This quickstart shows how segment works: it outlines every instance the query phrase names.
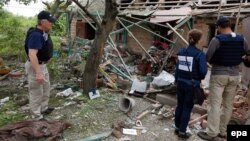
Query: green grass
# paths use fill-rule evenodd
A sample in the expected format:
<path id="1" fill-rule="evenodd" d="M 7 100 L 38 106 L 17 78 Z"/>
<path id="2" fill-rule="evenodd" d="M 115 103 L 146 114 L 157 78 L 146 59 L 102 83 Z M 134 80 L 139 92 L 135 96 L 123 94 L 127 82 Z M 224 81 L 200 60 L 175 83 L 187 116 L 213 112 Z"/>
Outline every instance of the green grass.
<path id="1" fill-rule="evenodd" d="M 28 18 L 20 16 L 16 16 L 2 9 L 0 9 L 0 56 L 6 58 L 10 57 L 8 56 L 13 56 L 18 57 L 19 60 L 24 61 L 26 60 L 26 56 L 24 48 L 24 43 L 26 35 L 27 30 L 31 27 L 35 27 L 37 22 L 37 18 L 36 17 Z M 61 35 L 56 33 L 63 33 L 62 35 L 65 35 L 63 23 L 62 21 L 61 26 L 56 26 L 52 28 L 55 28 L 52 35 Z M 57 51 L 58 50 L 60 46 L 60 38 L 57 36 L 52 36 L 52 39 L 54 43 L 54 47 Z"/>
<path id="2" fill-rule="evenodd" d="M 0 127 L 1 127 L 7 124 L 16 122 L 24 120 L 25 116 L 27 116 L 23 113 L 19 113 L 21 112 L 17 111 L 18 108 L 16 104 L 11 100 L 10 100 L 0 107 Z"/>

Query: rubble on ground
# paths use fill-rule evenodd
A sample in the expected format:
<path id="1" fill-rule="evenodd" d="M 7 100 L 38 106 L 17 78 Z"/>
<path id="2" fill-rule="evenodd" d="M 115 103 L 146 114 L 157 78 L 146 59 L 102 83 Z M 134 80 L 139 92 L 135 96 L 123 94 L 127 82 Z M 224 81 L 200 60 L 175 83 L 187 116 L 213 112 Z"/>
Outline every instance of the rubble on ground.
<path id="1" fill-rule="evenodd" d="M 130 136 L 138 136 L 142 134 L 150 134 L 155 137 L 158 137 L 158 133 L 149 128 L 152 128 L 144 125 L 143 120 L 153 118 L 153 123 L 159 120 L 164 120 L 172 123 L 174 120 L 174 116 L 176 104 L 176 85 L 174 84 L 175 56 L 171 52 L 171 46 L 164 49 L 159 49 L 153 46 L 148 52 L 156 61 L 155 63 L 146 55 L 141 56 L 128 53 L 126 49 L 120 48 L 116 50 L 107 46 L 104 56 L 100 65 L 98 75 L 96 79 L 97 88 L 93 89 L 88 98 L 90 99 L 81 99 L 82 97 L 81 89 L 83 85 L 82 77 L 87 56 L 90 48 L 88 44 L 80 47 L 69 50 L 64 50 L 64 52 L 70 54 L 69 57 L 59 63 L 60 71 L 64 72 L 64 79 L 68 81 L 52 85 L 52 89 L 56 92 L 56 98 L 60 99 L 61 98 L 68 100 L 56 107 L 56 112 L 71 107 L 81 107 L 88 106 L 87 101 L 97 101 L 97 99 L 93 99 L 92 95 L 99 94 L 101 100 L 103 94 L 98 92 L 103 88 L 107 88 L 112 91 L 121 93 L 129 99 L 125 107 L 121 107 L 119 98 L 114 105 L 118 109 L 119 106 L 122 113 L 131 116 L 130 113 L 134 114 L 130 121 L 121 121 L 117 123 L 113 123 L 112 131 L 105 134 L 97 134 L 88 138 L 106 138 L 111 135 L 118 139 L 134 138 Z M 209 101 L 206 99 L 202 106 L 199 107 L 195 106 L 189 124 L 190 132 L 195 133 L 200 130 L 204 130 L 207 126 L 207 114 L 206 109 L 208 109 Z M 241 95 L 236 95 L 234 102 L 234 106 L 233 117 L 241 118 L 245 117 L 248 106 L 245 101 L 245 97 Z M 28 103 L 27 98 L 17 96 L 16 99 L 18 105 L 22 106 L 22 111 L 28 111 L 27 104 Z M 148 102 L 146 107 L 139 108 L 143 110 L 134 112 L 133 109 L 139 109 L 135 106 L 139 106 L 138 100 L 134 101 L 133 99 L 139 99 Z M 27 81 L 22 76 L 21 79 L 18 83 L 20 89 L 27 89 Z M 206 96 L 209 95 L 208 85 L 209 77 L 207 76 L 203 86 Z M 10 79 L 16 79 L 15 76 L 19 78 L 21 72 L 12 70 L 8 75 L 14 77 Z M 83 114 L 76 112 L 69 117 L 72 118 L 76 118 L 79 116 L 83 116 L 87 118 L 91 115 Z M 65 117 L 62 113 L 53 117 L 56 119 L 61 119 Z M 170 132 L 174 129 L 167 127 L 161 129 L 166 132 Z M 170 53 L 167 63 L 164 63 L 164 56 Z M 120 53 L 125 63 L 126 64 L 122 64 L 118 57 Z M 103 107 L 98 108 L 103 109 Z"/>

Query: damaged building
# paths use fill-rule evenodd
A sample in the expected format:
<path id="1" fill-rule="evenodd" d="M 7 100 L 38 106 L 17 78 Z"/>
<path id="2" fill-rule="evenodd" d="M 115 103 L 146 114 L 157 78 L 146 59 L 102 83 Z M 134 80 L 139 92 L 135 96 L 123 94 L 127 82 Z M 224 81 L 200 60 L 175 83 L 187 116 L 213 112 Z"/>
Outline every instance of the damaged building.
<path id="1" fill-rule="evenodd" d="M 203 31 L 203 37 L 200 43 L 199 47 L 208 47 L 209 42 L 216 33 L 216 27 L 215 25 L 218 15 L 231 17 L 232 21 L 232 29 L 246 36 L 249 42 L 250 40 L 244 29 L 248 29 L 250 17 L 248 17 L 250 10 L 250 4 L 248 0 L 205 0 L 174 0 L 170 1 L 164 0 L 120 0 L 118 7 L 119 11 L 119 15 L 118 16 L 120 20 L 117 21 L 116 27 L 114 27 L 114 32 L 111 33 L 112 37 L 117 44 L 129 49 L 133 53 L 143 55 L 143 47 L 147 50 L 153 45 L 159 45 L 164 49 L 170 46 L 175 46 L 177 49 L 186 45 L 174 32 L 170 30 L 166 23 L 170 24 L 182 37 L 186 38 L 189 30 L 193 28 L 199 29 Z M 71 23 L 70 33 L 71 37 L 78 37 L 93 40 L 95 35 L 95 32 L 93 28 L 82 16 L 84 16 L 84 12 L 82 12 L 78 9 Z M 91 0 L 88 4 L 88 11 L 97 17 L 104 15 L 105 6 L 103 0 Z M 129 31 L 135 36 L 130 35 L 127 30 L 119 30 L 124 28 L 123 24 L 127 26 Z M 95 25 L 90 19 L 88 20 L 94 25 Z"/>

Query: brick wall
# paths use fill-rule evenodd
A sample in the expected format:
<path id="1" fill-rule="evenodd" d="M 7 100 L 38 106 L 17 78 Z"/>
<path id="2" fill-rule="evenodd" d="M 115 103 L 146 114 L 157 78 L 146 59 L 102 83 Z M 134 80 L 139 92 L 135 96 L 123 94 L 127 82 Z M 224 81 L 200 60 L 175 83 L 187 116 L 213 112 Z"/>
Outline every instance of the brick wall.
<path id="1" fill-rule="evenodd" d="M 138 40 L 144 47 L 146 50 L 150 48 L 152 45 L 153 39 L 154 41 L 154 36 L 150 33 L 149 32 L 142 29 L 138 27 L 134 26 L 135 27 L 130 28 L 130 30 Z M 141 56 L 144 52 L 143 50 L 134 39 L 133 37 L 128 34 L 127 43 L 127 45 L 128 49 L 137 54 L 141 54 Z"/>
<path id="2" fill-rule="evenodd" d="M 154 40 L 154 35 L 138 27 L 134 26 L 135 27 L 130 28 L 130 30 L 139 41 L 144 47 L 146 50 L 150 48 L 151 47 Z M 215 23 L 215 21 L 214 20 L 200 19 L 196 19 L 196 21 L 194 25 L 194 28 L 200 29 L 202 31 L 203 35 L 203 36 L 198 46 L 201 47 L 207 47 L 209 42 L 209 33 L 210 35 L 209 27 L 208 23 Z M 128 34 L 127 41 L 127 47 L 133 52 L 137 54 L 143 54 L 144 52 L 141 48 L 133 38 L 133 37 Z M 238 33 L 242 33 L 246 36 L 248 37 L 248 41 L 250 42 L 250 38 L 248 34 L 247 35 L 248 28 L 247 28 L 250 23 L 250 18 L 248 18 L 243 21 L 243 24 L 239 24 L 238 29 Z M 71 29 L 70 33 L 72 38 L 74 38 L 76 35 L 76 24 L 77 20 L 75 17 L 72 21 L 71 25 Z M 182 36 L 186 39 L 187 39 L 187 35 L 189 31 L 187 25 L 185 25 L 178 29 L 182 29 L 184 31 L 182 34 Z M 179 46 L 177 47 L 182 47 L 186 46 L 181 39 L 178 39 L 177 45 Z M 112 37 L 114 41 L 116 35 L 113 35 Z M 174 39 L 178 36 L 176 35 L 175 34 L 173 39 Z"/>
<path id="3" fill-rule="evenodd" d="M 73 18 L 70 26 L 71 28 L 70 34 L 71 38 L 75 38 L 76 34 L 76 26 L 77 18 Z"/>
<path id="4" fill-rule="evenodd" d="M 194 24 L 194 28 L 201 30 L 203 34 L 202 37 L 202 38 L 199 44 L 197 45 L 200 47 L 207 47 L 208 43 L 209 35 L 210 31 L 209 33 L 209 26 L 204 19 L 198 19 L 197 21 L 196 19 L 196 24 Z"/>

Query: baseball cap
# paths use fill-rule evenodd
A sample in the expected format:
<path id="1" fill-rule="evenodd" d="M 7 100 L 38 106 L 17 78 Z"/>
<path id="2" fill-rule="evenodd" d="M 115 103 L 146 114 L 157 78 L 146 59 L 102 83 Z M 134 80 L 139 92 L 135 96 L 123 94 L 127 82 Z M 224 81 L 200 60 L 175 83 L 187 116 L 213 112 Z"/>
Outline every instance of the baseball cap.
<path id="1" fill-rule="evenodd" d="M 38 16 L 38 20 L 41 20 L 45 19 L 52 23 L 53 23 L 57 20 L 51 15 L 51 13 L 47 11 L 42 11 L 38 14 L 37 18 Z"/>
<path id="2" fill-rule="evenodd" d="M 230 22 L 229 18 L 225 17 L 226 16 L 222 16 L 217 20 L 216 25 L 219 26 L 226 24 L 224 23 L 229 23 Z"/>

